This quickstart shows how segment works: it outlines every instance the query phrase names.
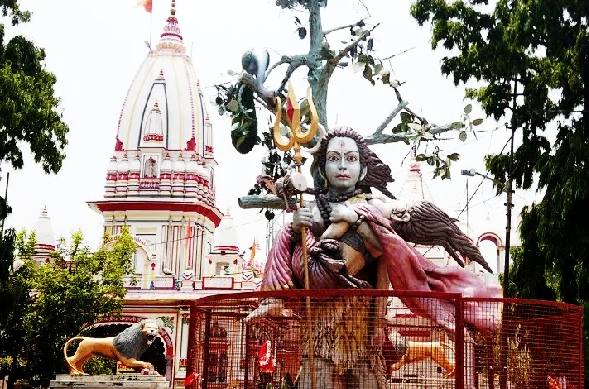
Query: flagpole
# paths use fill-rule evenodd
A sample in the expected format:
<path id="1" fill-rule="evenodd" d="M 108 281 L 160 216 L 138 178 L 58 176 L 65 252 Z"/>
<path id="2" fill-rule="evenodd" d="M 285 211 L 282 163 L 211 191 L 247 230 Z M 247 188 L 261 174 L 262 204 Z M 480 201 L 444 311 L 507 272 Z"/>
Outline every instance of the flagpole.
<path id="1" fill-rule="evenodd" d="M 149 39 L 150 45 L 150 52 L 152 49 L 152 43 L 153 25 L 153 7 L 150 13 L 150 41 Z"/>

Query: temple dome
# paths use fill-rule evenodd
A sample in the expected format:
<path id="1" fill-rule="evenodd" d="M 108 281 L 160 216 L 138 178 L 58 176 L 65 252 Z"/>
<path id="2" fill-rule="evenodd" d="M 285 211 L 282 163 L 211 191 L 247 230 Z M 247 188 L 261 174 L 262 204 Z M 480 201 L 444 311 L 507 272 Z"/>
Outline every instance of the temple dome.
<path id="1" fill-rule="evenodd" d="M 228 209 L 224 216 L 219 225 L 216 229 L 214 233 L 214 252 L 220 252 L 222 251 L 236 253 L 239 251 L 238 241 L 238 237 L 236 229 L 234 223 L 234 221 Z"/>
<path id="2" fill-rule="evenodd" d="M 139 159 L 138 155 L 135 155 L 130 164 L 129 170 L 133 172 L 139 172 L 141 169 L 141 163 Z"/>
<path id="3" fill-rule="evenodd" d="M 206 151 L 205 138 L 205 119 L 208 115 L 206 110 L 204 98 L 201 92 L 196 74 L 190 59 L 187 55 L 176 16 L 175 4 L 173 0 L 170 14 L 160 40 L 155 49 L 151 49 L 135 76 L 128 91 L 119 119 L 116 146 L 116 151 L 135 150 L 141 147 L 160 147 L 174 151 L 191 150 L 202 156 Z"/>
<path id="4" fill-rule="evenodd" d="M 430 191 L 426 183 L 423 179 L 419 162 L 414 159 L 411 162 L 407 177 L 403 184 L 399 194 L 400 199 L 410 204 L 417 202 L 424 201 L 434 202 Z"/>
<path id="5" fill-rule="evenodd" d="M 41 247 L 52 250 L 55 248 L 56 241 L 51 221 L 47 213 L 46 206 L 38 218 L 35 228 L 36 247 Z"/>
<path id="6" fill-rule="evenodd" d="M 107 171 L 116 173 L 118 169 L 118 163 L 115 155 L 110 160 L 107 167 Z"/>

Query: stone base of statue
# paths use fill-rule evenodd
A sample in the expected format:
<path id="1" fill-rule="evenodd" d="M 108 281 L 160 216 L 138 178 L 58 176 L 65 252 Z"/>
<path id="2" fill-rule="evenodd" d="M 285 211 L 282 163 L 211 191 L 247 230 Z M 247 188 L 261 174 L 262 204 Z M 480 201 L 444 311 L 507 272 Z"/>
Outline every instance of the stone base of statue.
<path id="1" fill-rule="evenodd" d="M 65 374 L 58 374 L 55 380 L 50 380 L 50 389 L 72 388 L 73 387 L 83 389 L 103 389 L 107 388 L 130 389 L 167 389 L 169 385 L 164 376 L 154 375 L 131 374 L 86 376 Z"/>

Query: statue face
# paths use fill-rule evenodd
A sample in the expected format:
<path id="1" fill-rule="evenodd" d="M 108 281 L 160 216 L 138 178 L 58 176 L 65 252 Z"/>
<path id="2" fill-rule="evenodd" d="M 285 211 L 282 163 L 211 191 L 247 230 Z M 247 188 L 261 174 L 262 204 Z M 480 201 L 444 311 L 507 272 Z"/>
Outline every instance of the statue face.
<path id="1" fill-rule="evenodd" d="M 365 174 L 365 169 L 363 169 L 360 163 L 360 156 L 357 144 L 353 139 L 345 137 L 334 137 L 329 141 L 326 154 L 325 177 L 328 181 L 330 190 L 341 193 L 354 189 L 357 183 L 362 179 Z"/>

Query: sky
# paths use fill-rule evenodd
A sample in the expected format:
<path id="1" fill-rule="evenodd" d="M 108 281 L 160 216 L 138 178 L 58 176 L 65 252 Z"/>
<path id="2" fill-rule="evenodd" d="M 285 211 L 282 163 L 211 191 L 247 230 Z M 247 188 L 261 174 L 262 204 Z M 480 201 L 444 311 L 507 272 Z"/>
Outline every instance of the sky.
<path id="1" fill-rule="evenodd" d="M 32 22 L 14 27 L 6 25 L 6 36 L 24 35 L 46 50 L 46 68 L 57 76 L 56 95 L 60 98 L 65 120 L 70 129 L 63 167 L 57 175 L 46 175 L 26 151 L 24 169 L 15 172 L 3 165 L 0 187 L 4 190 L 6 172 L 10 171 L 8 199 L 13 211 L 6 224 L 11 227 L 32 229 L 45 205 L 51 218 L 56 237 L 67 237 L 79 228 L 92 248 L 99 244 L 102 228 L 102 217 L 88 208 L 86 201 L 103 199 L 107 162 L 113 153 L 118 119 L 128 87 L 148 52 L 145 41 L 157 42 L 169 12 L 170 0 L 153 0 L 153 14 L 147 13 L 132 0 L 103 0 L 96 2 L 73 0 L 20 0 L 21 8 L 32 11 Z M 242 250 L 247 250 L 255 237 L 264 252 L 267 223 L 259 211 L 238 209 L 237 199 L 250 189 L 261 170 L 262 146 L 245 156 L 238 154 L 231 145 L 229 119 L 218 115 L 212 102 L 217 94 L 213 85 L 233 80 L 228 71 L 241 72 L 241 53 L 251 48 L 268 49 L 273 63 L 283 55 L 305 53 L 308 49 L 308 40 L 299 40 L 294 21 L 296 16 L 306 25 L 307 13 L 277 8 L 274 0 L 176 0 L 177 15 L 184 40 L 205 94 L 214 131 L 217 203 L 221 211 L 231 211 Z M 412 0 L 331 0 L 322 12 L 324 29 L 353 23 L 368 15 L 367 24 L 381 23 L 373 33 L 375 56 L 384 57 L 410 49 L 389 62 L 393 77 L 404 82 L 400 93 L 412 109 L 434 123 L 443 124 L 459 119 L 465 105 L 463 85 L 457 87 L 440 72 L 441 59 L 448 53 L 443 50 L 432 51 L 430 41 L 430 26 L 419 27 L 409 13 Z M 485 173 L 483 155 L 500 152 L 510 135 L 501 122 L 485 119 L 475 139 L 470 133 L 465 143 L 458 140 L 457 132 L 448 133 L 449 140 L 439 143 L 444 153 L 460 153 L 460 160 L 452 166 L 452 180 L 432 179 L 432 168 L 424 164 L 422 170 L 436 204 L 455 218 L 465 206 L 467 178 L 459 174 L 461 169 L 473 169 Z M 336 70 L 329 87 L 328 108 L 328 125 L 348 125 L 367 137 L 397 104 L 392 89 L 381 85 L 373 86 L 351 68 Z M 470 203 L 469 221 L 480 230 L 488 227 L 505 236 L 505 195 L 497 198 L 490 182 L 474 176 L 470 181 L 470 194 L 481 184 Z M 374 150 L 392 169 L 395 182 L 388 187 L 394 194 L 399 192 L 409 167 L 409 147 L 402 143 L 373 146 Z M 539 198 L 534 191 L 517 191 L 514 197 L 514 228 L 521 207 Z M 271 76 L 268 86 L 275 88 L 284 71 L 282 66 Z M 349 38 L 345 31 L 330 38 L 332 48 L 337 48 L 341 40 Z M 298 85 L 305 85 L 305 70 L 298 70 L 294 75 Z M 471 119 L 485 116 L 475 103 Z M 485 247 L 482 254 L 492 256 L 493 248 Z M 277 217 L 277 225 L 283 224 L 283 217 Z"/>

